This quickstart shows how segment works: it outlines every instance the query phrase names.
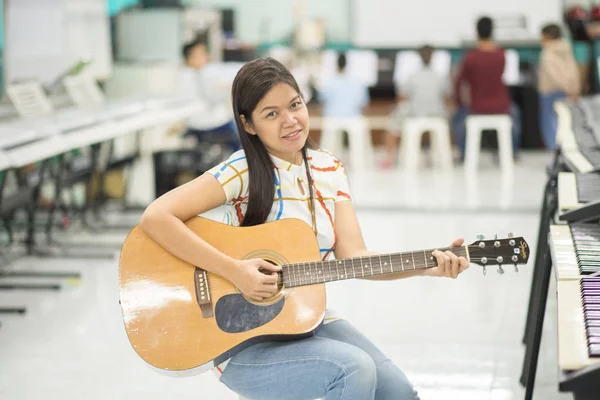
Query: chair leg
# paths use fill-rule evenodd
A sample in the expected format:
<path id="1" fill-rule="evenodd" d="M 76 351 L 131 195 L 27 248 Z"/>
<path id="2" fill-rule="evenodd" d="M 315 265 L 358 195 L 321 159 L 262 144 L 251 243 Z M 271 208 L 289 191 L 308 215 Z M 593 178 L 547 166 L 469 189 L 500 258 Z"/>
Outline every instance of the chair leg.
<path id="1" fill-rule="evenodd" d="M 373 148 L 369 130 L 367 124 L 360 122 L 349 124 L 347 129 L 349 140 L 349 146 L 351 167 L 355 170 L 360 170 L 371 169 L 374 163 L 373 156 Z"/>
<path id="2" fill-rule="evenodd" d="M 475 174 L 478 166 L 481 147 L 481 130 L 479 129 L 470 128 L 468 122 L 467 123 L 466 153 L 465 156 L 465 172 L 469 174 Z"/>
<path id="3" fill-rule="evenodd" d="M 513 158 L 512 141 L 511 128 L 510 124 L 506 124 L 508 125 L 501 130 L 498 130 L 498 140 L 500 161 L 501 169 L 504 174 L 511 174 L 513 170 Z"/>
<path id="4" fill-rule="evenodd" d="M 452 153 L 452 148 L 449 135 L 449 130 L 446 124 L 437 128 L 433 131 L 431 135 L 432 145 L 432 150 L 436 156 L 436 160 L 437 160 L 441 169 L 445 171 L 449 171 L 453 170 Z"/>
<path id="5" fill-rule="evenodd" d="M 405 131 L 402 136 L 401 153 L 403 160 L 404 169 L 408 171 L 414 171 L 418 169 L 421 150 L 421 132 L 419 132 L 417 127 L 406 124 Z"/>
<path id="6" fill-rule="evenodd" d="M 336 157 L 340 157 L 341 145 L 340 147 L 341 140 L 341 136 L 339 130 L 335 127 L 325 122 L 323 126 L 322 132 L 320 140 L 320 146 L 321 148 L 330 152 Z"/>

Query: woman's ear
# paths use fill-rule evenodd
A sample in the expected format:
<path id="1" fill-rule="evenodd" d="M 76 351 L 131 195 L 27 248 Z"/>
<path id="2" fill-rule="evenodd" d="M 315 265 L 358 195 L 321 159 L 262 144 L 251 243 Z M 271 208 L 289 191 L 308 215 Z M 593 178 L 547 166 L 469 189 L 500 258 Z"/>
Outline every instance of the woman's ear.
<path id="1" fill-rule="evenodd" d="M 248 133 L 252 135 L 256 135 L 257 134 L 250 121 L 247 121 L 244 115 L 240 115 L 240 118 L 242 122 L 244 130 Z"/>

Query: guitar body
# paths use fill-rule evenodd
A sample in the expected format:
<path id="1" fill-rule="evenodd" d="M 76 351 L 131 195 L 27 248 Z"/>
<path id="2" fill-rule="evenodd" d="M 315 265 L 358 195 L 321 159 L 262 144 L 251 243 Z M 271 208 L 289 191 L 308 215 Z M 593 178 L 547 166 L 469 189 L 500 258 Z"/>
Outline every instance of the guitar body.
<path id="1" fill-rule="evenodd" d="M 325 285 L 321 284 L 282 289 L 278 294 L 261 302 L 246 299 L 230 282 L 217 275 L 196 268 L 211 268 L 204 265 L 193 266 L 172 255 L 151 239 L 137 225 L 126 239 L 121 252 L 119 268 L 120 301 L 127 335 L 131 344 L 140 357 L 156 368 L 173 371 L 204 370 L 214 366 L 254 343 L 270 340 L 290 340 L 308 336 L 323 320 L 326 306 Z M 319 247 L 312 229 L 302 220 L 286 219 L 251 227 L 234 227 L 195 216 L 186 223 L 190 229 L 220 251 L 236 259 L 261 258 L 278 265 L 320 260 Z M 208 288 L 199 286 L 198 282 L 207 283 Z"/>

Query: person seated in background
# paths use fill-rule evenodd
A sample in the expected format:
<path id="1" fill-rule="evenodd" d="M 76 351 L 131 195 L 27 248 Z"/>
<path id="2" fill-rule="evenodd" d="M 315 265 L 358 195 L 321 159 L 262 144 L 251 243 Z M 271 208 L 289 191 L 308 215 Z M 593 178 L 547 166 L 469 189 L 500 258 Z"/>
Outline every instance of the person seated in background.
<path id="1" fill-rule="evenodd" d="M 542 49 L 540 61 L 538 82 L 540 113 L 540 124 L 544 143 L 547 148 L 552 150 L 556 147 L 557 116 L 554 110 L 554 102 L 568 96 L 573 98 L 578 96 L 580 91 L 580 81 L 579 72 L 570 43 L 562 37 L 561 28 L 555 24 L 549 24 L 542 28 Z"/>
<path id="2" fill-rule="evenodd" d="M 388 168 L 395 164 L 398 150 L 398 142 L 405 120 L 410 117 L 447 117 L 447 108 L 445 102 L 449 103 L 451 100 L 448 95 L 448 84 L 445 78 L 441 76 L 432 69 L 431 62 L 434 50 L 432 46 L 426 45 L 418 50 L 424 68 L 412 75 L 402 87 L 398 89 L 398 102 L 390 118 L 390 126 L 384 137 L 385 159 L 380 162 L 380 168 Z"/>
<path id="3" fill-rule="evenodd" d="M 358 80 L 346 74 L 346 68 L 347 62 L 346 55 L 342 53 L 338 57 L 337 63 L 338 69 L 338 74 L 328 80 L 319 91 L 319 99 L 323 104 L 323 117 L 340 117 L 344 118 L 351 117 L 358 117 L 362 116 L 362 110 L 369 102 L 369 97 L 368 88 Z"/>
<path id="4" fill-rule="evenodd" d="M 209 58 L 206 46 L 202 41 L 195 41 L 184 45 L 183 50 L 185 65 L 180 74 L 179 83 L 179 94 L 194 99 L 202 105 L 202 110 L 187 121 L 188 128 L 185 136 L 195 136 L 198 142 L 221 143 L 227 143 L 235 152 L 241 148 L 230 105 L 230 94 L 231 82 L 220 78 L 217 70 L 220 66 L 212 66 L 209 62 Z"/>
<path id="5" fill-rule="evenodd" d="M 520 112 L 517 106 L 511 103 L 509 91 L 502 79 L 505 66 L 505 52 L 494 43 L 492 38 L 493 22 L 489 17 L 481 17 L 477 23 L 477 33 L 478 37 L 477 48 L 468 52 L 465 56 L 455 81 L 454 88 L 455 98 L 458 108 L 452 120 L 452 129 L 461 153 L 461 160 L 464 159 L 466 140 L 466 117 L 471 114 L 510 114 L 512 118 L 512 134 L 514 155 L 516 155 L 520 146 L 521 132 Z M 470 98 L 470 105 L 465 105 L 461 97 L 461 88 L 464 83 L 469 84 Z"/>

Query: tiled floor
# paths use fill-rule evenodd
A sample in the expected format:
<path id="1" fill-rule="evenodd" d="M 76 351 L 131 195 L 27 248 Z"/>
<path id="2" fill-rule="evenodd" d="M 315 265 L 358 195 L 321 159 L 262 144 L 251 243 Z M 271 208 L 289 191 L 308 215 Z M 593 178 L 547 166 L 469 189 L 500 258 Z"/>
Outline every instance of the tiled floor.
<path id="1" fill-rule="evenodd" d="M 532 262 L 517 273 L 510 267 L 503 276 L 491 270 L 484 276 L 480 267 L 474 265 L 456 280 L 424 278 L 387 282 L 351 281 L 328 284 L 329 304 L 370 337 L 403 369 L 417 388 L 423 400 L 506 400 L 523 398 L 523 390 L 518 383 L 523 355 L 521 341 L 532 271 Z M 238 399 L 210 373 L 187 378 L 170 378 L 152 370 L 134 353 L 125 336 L 118 304 L 117 257 L 112 260 L 59 259 L 47 260 L 24 258 L 9 266 L 13 268 L 82 272 L 81 282 L 62 281 L 65 287 L 59 292 L 0 291 L 0 305 L 26 304 L 29 312 L 24 316 L 0 316 L 0 398 L 8 400 L 39 399 L 161 399 Z M 509 232 L 525 237 L 531 247 L 535 247 L 540 204 L 547 154 L 523 154 L 512 182 L 503 185 L 491 158 L 483 165 L 477 186 L 468 187 L 459 168 L 451 178 L 425 171 L 412 178 L 396 172 L 374 172 L 360 176 L 351 174 L 352 188 L 364 235 L 370 248 L 382 252 L 427 248 L 445 245 L 460 235 L 473 242 L 477 233 L 504 236 Z M 557 393 L 555 298 L 550 296 L 536 398 L 546 400 L 569 398 Z"/>

